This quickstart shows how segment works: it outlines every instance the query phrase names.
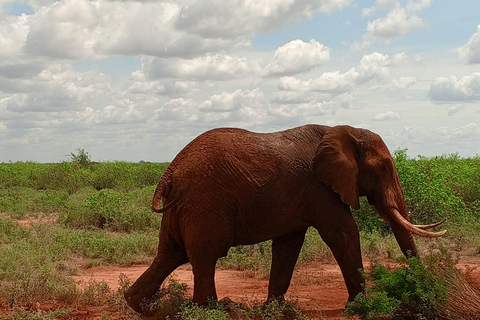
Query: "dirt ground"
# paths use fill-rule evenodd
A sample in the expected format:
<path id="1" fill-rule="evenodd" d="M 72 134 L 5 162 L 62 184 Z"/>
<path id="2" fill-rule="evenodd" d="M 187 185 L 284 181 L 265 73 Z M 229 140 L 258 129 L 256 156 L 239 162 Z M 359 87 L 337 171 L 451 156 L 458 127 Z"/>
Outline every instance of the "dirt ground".
<path id="1" fill-rule="evenodd" d="M 348 295 L 339 267 L 335 264 L 312 263 L 308 265 L 303 265 L 296 269 L 286 299 L 290 301 L 296 301 L 301 310 L 311 319 L 346 319 L 347 317 L 342 314 Z M 268 281 L 264 275 L 238 271 L 226 270 L 216 270 L 216 281 L 217 293 L 220 300 L 226 298 L 249 305 L 263 302 L 266 298 Z M 133 266 L 131 267 L 99 267 L 82 270 L 82 274 L 74 277 L 77 281 L 87 283 L 92 280 L 105 282 L 113 289 L 118 288 L 120 274 L 124 274 L 134 282 L 148 266 Z M 463 257 L 457 265 L 460 270 L 467 273 L 467 278 L 475 287 L 480 287 L 480 257 Z M 173 274 L 174 279 L 181 283 L 187 284 L 187 295 L 191 297 L 193 292 L 193 275 L 189 264 L 177 269 Z M 364 267 L 368 270 L 368 260 Z M 96 313 L 92 311 L 92 316 Z M 90 319 L 86 317 L 82 319 Z"/>
<path id="2" fill-rule="evenodd" d="M 296 267 L 291 284 L 286 296 L 287 301 L 296 302 L 302 311 L 310 319 L 347 319 L 343 312 L 348 294 L 338 264 L 316 262 L 302 265 Z M 260 273 L 216 269 L 215 279 L 217 292 L 219 300 L 227 298 L 235 302 L 243 303 L 247 305 L 252 305 L 263 303 L 267 297 L 268 278 Z M 110 266 L 89 268 L 80 270 L 80 274 L 73 277 L 78 284 L 87 284 L 92 281 L 99 282 L 105 282 L 111 289 L 116 290 L 119 286 L 120 275 L 124 274 L 133 283 L 144 271 L 149 265 L 126 267 L 116 267 Z M 466 279 L 476 288 L 480 288 L 480 256 L 472 257 L 467 255 L 460 257 L 456 267 L 464 273 Z M 110 315 L 108 310 L 101 306 L 91 307 L 83 306 L 75 309 L 72 315 L 77 320 L 104 319 L 104 315 L 108 315 L 108 319 L 117 319 L 117 314 Z M 191 297 L 193 293 L 193 275 L 190 265 L 185 265 L 175 270 L 172 276 L 176 281 L 187 285 L 187 296 Z M 41 219 L 28 219 L 19 221 L 19 223 L 28 227 L 31 223 L 44 222 L 56 222 L 57 215 L 45 217 Z M 364 267 L 368 272 L 370 262 L 364 258 Z M 38 307 L 44 311 L 50 307 L 43 305 Z M 386 264 L 399 265 L 391 262 L 385 261 Z M 52 306 L 51 309 L 56 309 L 59 306 Z M 7 310 L 0 310 L 0 319 L 2 312 Z"/>

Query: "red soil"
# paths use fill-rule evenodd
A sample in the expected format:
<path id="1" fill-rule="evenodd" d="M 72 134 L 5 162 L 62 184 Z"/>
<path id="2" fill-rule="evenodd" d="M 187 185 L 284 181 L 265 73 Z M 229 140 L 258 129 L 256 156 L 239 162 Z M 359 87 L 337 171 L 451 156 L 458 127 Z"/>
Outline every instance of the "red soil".
<path id="1" fill-rule="evenodd" d="M 308 265 L 303 265 L 296 269 L 286 299 L 290 301 L 296 301 L 301 310 L 311 319 L 347 319 L 342 314 L 348 294 L 338 265 L 334 264 L 313 263 Z M 265 276 L 248 272 L 225 270 L 216 270 L 216 281 L 217 293 L 220 300 L 226 298 L 249 305 L 263 302 L 266 298 L 268 282 Z M 132 267 L 99 267 L 83 270 L 82 275 L 74 277 L 77 280 L 86 283 L 90 281 L 102 281 L 108 284 L 110 288 L 114 289 L 118 288 L 119 277 L 122 273 L 134 282 L 148 266 L 134 266 Z M 467 278 L 471 283 L 480 288 L 480 257 L 466 257 L 461 259 L 457 266 L 461 270 L 467 273 Z M 193 292 L 193 276 L 189 264 L 177 269 L 173 274 L 173 278 L 179 282 L 187 284 L 187 295 L 191 297 Z M 96 319 L 94 318 L 84 317 L 80 319 Z"/>

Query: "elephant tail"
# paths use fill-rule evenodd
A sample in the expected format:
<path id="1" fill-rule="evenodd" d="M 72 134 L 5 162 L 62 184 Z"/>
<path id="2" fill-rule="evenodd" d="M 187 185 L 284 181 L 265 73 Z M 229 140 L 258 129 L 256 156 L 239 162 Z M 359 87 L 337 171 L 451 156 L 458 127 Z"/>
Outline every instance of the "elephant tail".
<path id="1" fill-rule="evenodd" d="M 169 166 L 164 173 L 161 178 L 156 188 L 153 199 L 152 206 L 154 212 L 161 213 L 169 209 L 172 205 L 176 203 L 176 201 L 172 201 L 165 205 L 165 201 L 169 194 L 172 188 L 171 183 L 171 179 L 172 171 Z M 163 202 L 164 206 L 162 208 L 159 202 Z"/>

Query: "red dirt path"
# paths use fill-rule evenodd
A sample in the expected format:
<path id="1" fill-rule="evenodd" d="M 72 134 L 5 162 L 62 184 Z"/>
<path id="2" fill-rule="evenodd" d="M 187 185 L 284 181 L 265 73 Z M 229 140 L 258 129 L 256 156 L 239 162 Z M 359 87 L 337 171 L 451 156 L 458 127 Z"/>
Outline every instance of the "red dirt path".
<path id="1" fill-rule="evenodd" d="M 303 265 L 296 269 L 286 299 L 290 301 L 296 301 L 303 312 L 311 319 L 347 319 L 342 314 L 348 294 L 338 265 L 332 264 L 313 263 L 308 265 Z M 266 298 L 268 281 L 264 276 L 246 272 L 216 269 L 216 281 L 217 293 L 220 300 L 226 298 L 250 305 L 263 302 Z M 99 267 L 83 270 L 82 275 L 74 277 L 77 280 L 87 282 L 92 280 L 106 282 L 112 290 L 118 288 L 118 282 L 120 274 L 124 274 L 132 281 L 136 280 L 148 266 L 134 266 L 132 267 Z M 461 259 L 457 266 L 461 271 L 468 271 L 468 281 L 480 288 L 480 257 L 466 257 Z M 187 295 L 191 297 L 193 292 L 193 276 L 189 264 L 179 268 L 173 273 L 173 277 L 179 282 L 187 284 Z"/>

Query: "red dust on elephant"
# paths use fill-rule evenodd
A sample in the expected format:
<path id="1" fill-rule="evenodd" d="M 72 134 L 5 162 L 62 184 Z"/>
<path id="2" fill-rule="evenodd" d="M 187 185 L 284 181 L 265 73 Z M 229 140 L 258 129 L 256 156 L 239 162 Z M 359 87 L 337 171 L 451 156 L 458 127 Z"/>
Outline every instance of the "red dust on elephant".
<path id="1" fill-rule="evenodd" d="M 282 299 L 289 287 L 295 265 L 308 227 L 313 226 L 331 250 L 342 272 L 349 295 L 348 299 L 353 300 L 357 294 L 363 291 L 362 262 L 359 232 L 349 207 L 359 209 L 359 196 L 365 196 L 381 218 L 389 223 L 403 254 L 418 256 L 413 235 L 435 238 L 446 233 L 426 231 L 443 223 L 424 226 L 413 225 L 410 221 L 404 196 L 392 156 L 381 138 L 371 131 L 345 126 L 306 125 L 285 131 L 270 133 L 256 133 L 234 128 L 221 128 L 208 131 L 193 140 L 173 160 L 158 183 L 153 199 L 153 211 L 164 212 L 159 237 L 158 253 L 152 264 L 125 293 L 126 302 L 136 311 L 143 312 L 142 305 L 152 298 L 168 275 L 183 263 L 191 262 L 194 278 L 193 301 L 200 305 L 217 298 L 214 280 L 216 262 L 233 246 L 253 244 L 272 239 L 272 260 L 267 299 Z"/>

